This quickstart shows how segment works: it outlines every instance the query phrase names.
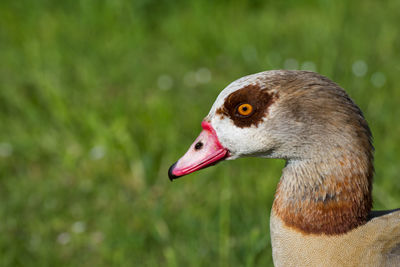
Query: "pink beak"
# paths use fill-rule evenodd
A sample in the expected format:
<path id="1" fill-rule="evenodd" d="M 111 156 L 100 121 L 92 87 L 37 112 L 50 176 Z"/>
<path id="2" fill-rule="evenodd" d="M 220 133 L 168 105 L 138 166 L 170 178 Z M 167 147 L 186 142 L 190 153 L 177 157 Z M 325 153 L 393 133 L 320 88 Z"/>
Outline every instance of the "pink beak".
<path id="1" fill-rule="evenodd" d="M 189 174 L 198 170 L 214 165 L 229 156 L 229 151 L 221 145 L 218 139 L 217 135 L 215 131 L 209 122 L 203 121 L 201 125 L 203 129 L 200 134 L 183 157 L 181 158 L 169 168 L 168 174 L 171 181 L 182 176 Z"/>

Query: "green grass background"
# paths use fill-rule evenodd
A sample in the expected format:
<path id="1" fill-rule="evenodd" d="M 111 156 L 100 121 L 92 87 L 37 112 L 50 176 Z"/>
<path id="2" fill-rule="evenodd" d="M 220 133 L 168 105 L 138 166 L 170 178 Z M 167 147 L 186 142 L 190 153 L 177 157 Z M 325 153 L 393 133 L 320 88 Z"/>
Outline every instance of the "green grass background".
<path id="1" fill-rule="evenodd" d="M 52 1 L 48 0 L 1 0 L 0 8 L 0 266 L 272 266 L 269 232 L 269 215 L 274 193 L 284 162 L 279 160 L 243 159 L 223 163 L 171 183 L 167 176 L 168 167 L 183 154 L 201 130 L 200 123 L 219 92 L 230 82 L 242 76 L 269 69 L 298 68 L 314 69 L 340 84 L 363 110 L 374 134 L 376 173 L 374 185 L 374 208 L 385 209 L 400 207 L 400 90 L 398 85 L 400 69 L 399 1 L 327 1 L 253 1 L 137 0 L 133 1 L 113 0 Z M 353 69 L 361 65 L 362 76 L 355 75 Z"/>

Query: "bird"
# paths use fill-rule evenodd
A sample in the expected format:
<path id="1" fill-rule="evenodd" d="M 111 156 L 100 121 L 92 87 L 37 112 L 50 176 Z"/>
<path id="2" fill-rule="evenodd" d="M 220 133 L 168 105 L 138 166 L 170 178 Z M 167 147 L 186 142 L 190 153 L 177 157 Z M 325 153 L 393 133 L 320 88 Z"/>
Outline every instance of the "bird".
<path id="1" fill-rule="evenodd" d="M 384 211 L 372 211 L 372 186 L 374 172 L 372 134 L 361 110 L 341 87 L 326 77 L 315 72 L 291 70 L 272 70 L 245 76 L 229 84 L 218 96 L 209 113 L 203 120 L 201 133 L 181 158 L 169 168 L 168 174 L 171 181 L 188 174 L 213 165 L 224 160 L 232 160 L 244 157 L 255 157 L 284 159 L 286 163 L 275 192 L 270 218 L 270 228 L 273 262 L 275 266 L 400 266 L 400 209 Z"/>

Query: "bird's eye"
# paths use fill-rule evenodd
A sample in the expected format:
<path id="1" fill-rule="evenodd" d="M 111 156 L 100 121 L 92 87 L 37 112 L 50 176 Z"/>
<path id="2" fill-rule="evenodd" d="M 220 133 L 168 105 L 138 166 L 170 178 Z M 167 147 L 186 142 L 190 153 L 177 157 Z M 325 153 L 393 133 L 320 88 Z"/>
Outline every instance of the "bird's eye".
<path id="1" fill-rule="evenodd" d="M 238 106 L 237 111 L 239 115 L 244 116 L 248 116 L 252 114 L 253 110 L 253 106 L 247 103 L 243 104 L 242 104 Z"/>

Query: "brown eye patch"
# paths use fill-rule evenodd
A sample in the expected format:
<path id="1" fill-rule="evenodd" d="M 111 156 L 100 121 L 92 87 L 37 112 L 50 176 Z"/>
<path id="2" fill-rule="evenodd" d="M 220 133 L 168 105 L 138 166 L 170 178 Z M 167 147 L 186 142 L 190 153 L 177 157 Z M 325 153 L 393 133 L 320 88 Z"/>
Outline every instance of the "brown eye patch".
<path id="1" fill-rule="evenodd" d="M 267 90 L 261 89 L 260 85 L 254 84 L 250 84 L 232 93 L 226 98 L 224 103 L 222 107 L 216 110 L 216 114 L 223 116 L 228 116 L 233 121 L 236 126 L 241 128 L 248 127 L 253 125 L 257 127 L 259 123 L 263 120 L 263 117 L 267 114 L 268 108 L 274 101 L 274 95 Z M 243 108 L 246 104 L 252 107 L 251 115 L 249 112 L 248 116 L 244 116 L 239 112 L 239 108 Z"/>

